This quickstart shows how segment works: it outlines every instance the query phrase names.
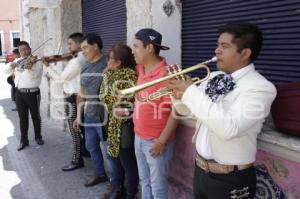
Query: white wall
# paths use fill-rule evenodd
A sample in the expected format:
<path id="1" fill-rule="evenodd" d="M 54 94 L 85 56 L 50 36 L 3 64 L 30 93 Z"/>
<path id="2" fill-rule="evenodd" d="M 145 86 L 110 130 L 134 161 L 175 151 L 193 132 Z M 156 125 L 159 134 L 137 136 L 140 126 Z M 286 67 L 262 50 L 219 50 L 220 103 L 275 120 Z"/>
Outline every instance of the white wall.
<path id="1" fill-rule="evenodd" d="M 161 55 L 165 56 L 166 57 L 169 64 L 179 63 L 180 65 L 181 61 L 181 13 L 179 9 L 175 4 L 175 0 L 171 0 L 171 1 L 175 8 L 174 12 L 168 17 L 164 12 L 162 7 L 164 2 L 166 2 L 167 1 L 156 0 L 152 0 L 152 6 L 151 11 L 153 24 L 153 28 L 157 30 L 161 33 L 163 37 L 162 44 L 167 46 L 171 49 L 167 51 L 161 51 Z"/>
<path id="2" fill-rule="evenodd" d="M 152 22 L 151 9 L 151 0 L 127 0 L 126 2 L 127 16 L 127 44 L 131 46 L 134 35 L 139 29 L 144 28 L 152 27 L 153 26 Z"/>
<path id="3" fill-rule="evenodd" d="M 160 32 L 163 37 L 162 44 L 170 47 L 170 50 L 166 51 L 161 51 L 161 55 L 166 57 L 168 63 L 171 64 L 177 63 L 181 64 L 181 13 L 180 9 L 176 5 L 175 0 L 171 0 L 171 1 L 175 8 L 174 12 L 169 17 L 163 12 L 162 4 L 168 0 L 127 0 L 126 4 L 127 8 L 127 43 L 131 46 L 134 35 L 139 29 L 144 28 L 148 28 L 150 27 Z"/>

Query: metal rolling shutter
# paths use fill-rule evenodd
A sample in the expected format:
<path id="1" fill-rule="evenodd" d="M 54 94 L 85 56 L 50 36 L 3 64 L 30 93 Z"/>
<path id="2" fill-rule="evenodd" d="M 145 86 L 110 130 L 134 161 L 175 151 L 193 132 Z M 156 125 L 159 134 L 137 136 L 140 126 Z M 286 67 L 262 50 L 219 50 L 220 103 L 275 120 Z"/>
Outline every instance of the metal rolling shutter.
<path id="1" fill-rule="evenodd" d="M 102 51 L 107 54 L 107 50 L 114 44 L 119 43 L 126 43 L 126 35 L 127 31 L 126 20 L 126 1 L 122 0 L 107 1 L 103 0 L 82 0 L 83 18 L 83 32 L 86 33 L 95 32 L 99 34 L 102 38 L 104 47 Z"/>
<path id="2" fill-rule="evenodd" d="M 239 0 L 225 0 L 221 1 L 217 0 L 185 0 L 182 4 L 182 47 L 182 60 L 183 66 L 190 66 L 214 56 L 214 50 L 216 46 L 217 38 L 217 28 L 222 25 L 230 21 L 248 21 L 257 24 L 262 30 L 264 34 L 264 44 L 260 55 L 255 63 L 257 69 L 268 79 L 277 84 L 298 81 L 300 80 L 300 0 L 287 0 L 283 1 L 273 0 L 253 0 L 249 1 Z M 200 75 L 201 73 L 195 71 L 194 75 Z"/>

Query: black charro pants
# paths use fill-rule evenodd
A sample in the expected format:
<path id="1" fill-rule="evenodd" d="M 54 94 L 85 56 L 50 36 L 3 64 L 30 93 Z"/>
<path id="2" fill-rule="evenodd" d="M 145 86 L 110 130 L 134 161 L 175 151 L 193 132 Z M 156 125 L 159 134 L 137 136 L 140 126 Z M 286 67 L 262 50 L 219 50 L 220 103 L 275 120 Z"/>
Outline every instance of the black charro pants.
<path id="1" fill-rule="evenodd" d="M 242 170 L 236 170 L 228 174 L 219 174 L 207 173 L 196 165 L 195 164 L 194 181 L 193 189 L 194 195 L 194 199 L 232 199 L 236 198 L 243 199 L 250 199 L 254 198 L 256 190 L 256 179 L 255 170 L 253 166 L 249 168 Z"/>
<path id="2" fill-rule="evenodd" d="M 23 142 L 28 143 L 28 136 L 29 120 L 28 115 L 29 117 L 29 110 L 30 112 L 33 123 L 34 131 L 35 135 L 35 139 L 40 139 L 42 138 L 41 133 L 41 127 L 40 106 L 40 101 L 41 99 L 40 94 L 40 90 L 33 92 L 21 92 L 21 91 L 17 89 L 16 92 L 16 103 L 20 122 L 21 140 L 19 141 Z"/>
<path id="3" fill-rule="evenodd" d="M 70 96 L 65 98 L 66 103 L 65 108 L 65 113 L 67 117 L 68 125 L 69 129 L 72 139 L 72 146 L 73 150 L 72 157 L 72 161 L 74 164 L 78 164 L 83 161 L 82 158 L 82 152 L 84 148 L 83 146 L 84 144 L 84 128 L 81 127 L 80 130 L 73 128 L 73 124 L 76 119 L 77 115 L 76 95 L 74 94 Z"/>

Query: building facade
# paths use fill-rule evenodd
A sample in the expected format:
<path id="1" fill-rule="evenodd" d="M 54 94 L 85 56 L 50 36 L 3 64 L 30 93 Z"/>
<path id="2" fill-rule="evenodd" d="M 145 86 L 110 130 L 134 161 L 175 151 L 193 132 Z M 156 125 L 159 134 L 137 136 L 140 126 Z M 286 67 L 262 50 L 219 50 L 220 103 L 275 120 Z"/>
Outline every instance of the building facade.
<path id="1" fill-rule="evenodd" d="M 0 12 L 0 56 L 5 55 L 13 50 L 17 45 L 20 40 L 20 36 L 19 17 L 19 0 L 12 0 L 10 1 L 1 1 Z"/>
<path id="2" fill-rule="evenodd" d="M 30 42 L 33 49 L 37 48 L 40 44 L 47 40 L 53 38 L 35 53 L 40 56 L 65 53 L 67 49 L 66 42 L 69 33 L 80 31 L 85 32 L 97 32 L 102 36 L 104 44 L 104 53 L 115 43 L 127 43 L 130 47 L 135 32 L 141 28 L 151 27 L 161 32 L 163 36 L 163 43 L 172 49 L 162 53 L 170 64 L 177 63 L 187 67 L 213 57 L 217 38 L 217 28 L 226 22 L 240 20 L 252 22 L 258 24 L 264 32 L 265 40 L 261 55 L 257 61 L 258 70 L 268 79 L 277 85 L 290 82 L 300 81 L 300 28 L 300 2 L 294 0 L 278 1 L 274 0 L 262 1 L 244 1 L 240 0 L 234 1 L 227 0 L 223 1 L 213 0 L 206 1 L 190 0 L 183 1 L 179 0 L 117 0 L 113 1 L 91 0 L 23 0 L 21 4 L 22 26 L 21 32 L 22 38 Z M 257 165 L 263 165 L 267 170 L 268 175 L 289 198 L 300 198 L 299 185 L 300 187 L 300 178 L 298 170 L 300 169 L 300 139 L 277 131 L 270 117 L 258 139 L 258 146 Z M 183 121 L 178 129 L 176 146 L 174 152 L 174 156 L 170 168 L 170 188 L 171 198 L 191 198 L 195 150 L 191 143 L 194 127 L 194 121 Z M 45 76 L 41 84 L 42 98 L 42 108 L 47 117 L 61 121 L 62 111 L 62 90 L 60 85 L 55 85 Z M 62 62 L 53 66 L 59 71 L 64 67 Z M 195 71 L 194 75 L 202 75 Z M 260 187 L 262 191 L 268 187 Z M 211 65 L 212 71 L 216 67 Z M 271 183 L 267 186 L 276 186 Z"/>

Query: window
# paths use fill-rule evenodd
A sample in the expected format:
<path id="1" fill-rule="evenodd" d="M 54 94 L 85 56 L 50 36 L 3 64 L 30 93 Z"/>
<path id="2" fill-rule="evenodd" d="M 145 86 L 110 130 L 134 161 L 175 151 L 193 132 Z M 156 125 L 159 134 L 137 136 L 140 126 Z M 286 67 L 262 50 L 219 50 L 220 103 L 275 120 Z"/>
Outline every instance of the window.
<path id="1" fill-rule="evenodd" d="M 20 41 L 20 33 L 18 32 L 12 32 L 12 40 L 13 48 L 16 48 L 17 46 Z"/>

